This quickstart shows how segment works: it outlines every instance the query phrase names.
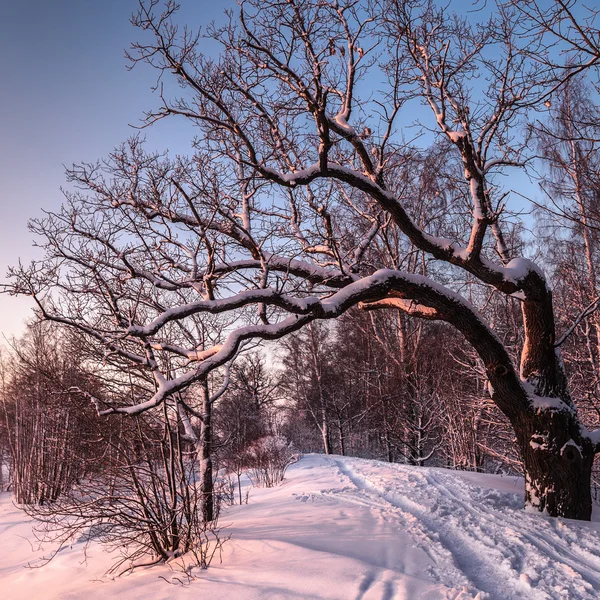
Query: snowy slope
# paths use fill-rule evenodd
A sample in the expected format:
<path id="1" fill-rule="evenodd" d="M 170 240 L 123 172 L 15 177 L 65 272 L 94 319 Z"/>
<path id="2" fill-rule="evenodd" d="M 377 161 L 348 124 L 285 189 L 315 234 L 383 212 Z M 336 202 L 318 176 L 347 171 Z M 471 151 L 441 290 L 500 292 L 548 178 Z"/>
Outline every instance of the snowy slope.
<path id="1" fill-rule="evenodd" d="M 39 569 L 24 569 L 23 565 L 41 555 L 29 546 L 30 525 L 22 513 L 13 507 L 7 494 L 0 496 L 0 597 L 7 600 L 94 599 L 162 600 L 191 598 L 244 600 L 291 599 L 389 600 L 400 599 L 566 599 L 574 600 L 600 598 L 600 523 L 582 523 L 529 514 L 522 510 L 522 481 L 515 478 L 415 468 L 357 459 L 308 455 L 289 470 L 285 483 L 276 489 L 252 489 L 249 504 L 228 509 L 223 521 L 232 537 L 224 549 L 222 565 L 217 563 L 190 583 L 175 566 L 162 565 L 113 580 L 103 577 L 111 557 L 92 544 L 85 564 L 82 542 L 64 550 L 48 565 Z"/>

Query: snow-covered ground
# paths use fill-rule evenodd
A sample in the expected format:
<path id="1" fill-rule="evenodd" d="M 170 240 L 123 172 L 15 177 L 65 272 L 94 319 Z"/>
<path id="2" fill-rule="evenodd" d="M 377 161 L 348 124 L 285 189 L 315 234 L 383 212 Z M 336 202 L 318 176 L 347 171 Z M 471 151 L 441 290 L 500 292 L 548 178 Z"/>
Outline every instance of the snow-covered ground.
<path id="1" fill-rule="evenodd" d="M 0 496 L 0 597 L 7 600 L 96 599 L 158 600 L 195 598 L 239 600 L 296 599 L 386 600 L 399 599 L 548 599 L 575 600 L 600 598 L 600 522 L 582 523 L 525 513 L 522 509 L 522 481 L 515 478 L 415 468 L 357 459 L 309 455 L 290 468 L 285 483 L 276 489 L 252 489 L 249 504 L 228 509 L 223 519 L 232 538 L 224 547 L 222 564 L 214 563 L 209 570 L 196 572 L 197 580 L 189 582 L 175 564 L 144 569 L 114 580 L 102 576 L 112 560 L 99 546 L 92 544 L 85 560 L 82 541 L 60 552 L 50 564 L 36 570 L 23 567 L 42 554 L 30 546 L 31 532 L 29 520 L 13 506 L 7 493 Z"/>

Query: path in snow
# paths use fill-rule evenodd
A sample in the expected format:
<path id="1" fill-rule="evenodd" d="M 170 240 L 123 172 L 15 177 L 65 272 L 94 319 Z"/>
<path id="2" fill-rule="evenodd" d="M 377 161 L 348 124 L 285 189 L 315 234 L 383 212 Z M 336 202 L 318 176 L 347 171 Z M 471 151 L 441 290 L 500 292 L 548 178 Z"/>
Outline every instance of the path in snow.
<path id="1" fill-rule="evenodd" d="M 337 456 L 308 455 L 290 468 L 283 484 L 273 489 L 251 489 L 249 504 L 225 509 L 222 521 L 232 538 L 224 547 L 222 564 L 216 560 L 207 571 L 194 571 L 195 579 L 188 582 L 176 563 L 140 570 L 115 580 L 103 576 L 114 559 L 94 540 L 85 554 L 82 541 L 62 550 L 51 563 L 39 569 L 26 569 L 22 566 L 39 559 L 41 552 L 31 548 L 31 520 L 12 505 L 8 494 L 0 494 L 0 598 L 10 600 L 117 600 L 188 600 L 220 598 L 239 600 L 586 600 L 600 598 L 600 524 L 548 518 L 522 511 L 523 481 L 516 478 L 413 467 Z"/>
<path id="2" fill-rule="evenodd" d="M 506 493 L 473 485 L 455 474 L 438 469 L 422 469 L 358 459 L 330 458 L 331 462 L 355 489 L 326 490 L 321 493 L 342 502 L 367 506 L 379 511 L 383 520 L 399 522 L 431 559 L 431 575 L 446 586 L 465 586 L 471 592 L 481 592 L 480 598 L 494 600 L 523 599 L 595 599 L 600 597 L 600 548 L 597 526 L 525 513 L 522 508 L 522 493 Z"/>

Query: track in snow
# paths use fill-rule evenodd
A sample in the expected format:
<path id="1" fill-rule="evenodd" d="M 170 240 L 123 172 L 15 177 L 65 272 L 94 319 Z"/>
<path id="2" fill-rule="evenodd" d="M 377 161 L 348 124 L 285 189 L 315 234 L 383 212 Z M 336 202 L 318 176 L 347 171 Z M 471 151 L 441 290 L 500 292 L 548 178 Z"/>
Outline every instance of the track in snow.
<path id="1" fill-rule="evenodd" d="M 431 576 L 442 584 L 469 592 L 480 599 L 503 600 L 528 598 L 532 600 L 559 599 L 594 599 L 600 597 L 600 544 L 595 530 L 585 524 L 526 513 L 522 508 L 522 495 L 507 493 L 475 486 L 453 474 L 447 474 L 438 469 L 422 469 L 358 459 L 330 458 L 331 464 L 351 484 L 343 488 L 323 491 L 322 496 L 338 501 L 365 506 L 379 512 L 379 518 L 387 521 L 394 520 L 412 536 L 417 546 L 423 549 L 433 561 Z M 368 589 L 370 583 L 365 580 L 363 588 Z"/>

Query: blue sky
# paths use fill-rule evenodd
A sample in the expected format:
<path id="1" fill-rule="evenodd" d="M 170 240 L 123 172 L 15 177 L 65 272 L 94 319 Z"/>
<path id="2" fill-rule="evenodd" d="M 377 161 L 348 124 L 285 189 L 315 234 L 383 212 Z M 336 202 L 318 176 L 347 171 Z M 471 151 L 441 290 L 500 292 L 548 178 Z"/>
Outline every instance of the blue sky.
<path id="1" fill-rule="evenodd" d="M 64 170 L 66 166 L 103 157 L 135 131 L 129 125 L 138 123 L 144 110 L 156 105 L 150 89 L 156 73 L 138 66 L 129 73 L 124 52 L 139 33 L 128 21 L 137 6 L 137 0 L 1 0 L 0 36 L 0 175 L 0 280 L 4 280 L 7 267 L 21 260 L 28 263 L 37 253 L 32 247 L 33 238 L 26 228 L 28 219 L 59 207 L 63 198 L 60 188 L 65 183 Z M 158 149 L 185 151 L 192 135 L 189 126 L 182 121 L 157 126 L 147 130 L 148 141 Z M 9 336 L 21 332 L 31 305 L 27 300 L 0 295 L 0 333 Z M 195 0 L 181 17 L 198 24 L 220 18 L 225 7 L 232 3 L 226 0 Z"/>

